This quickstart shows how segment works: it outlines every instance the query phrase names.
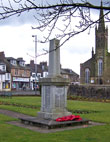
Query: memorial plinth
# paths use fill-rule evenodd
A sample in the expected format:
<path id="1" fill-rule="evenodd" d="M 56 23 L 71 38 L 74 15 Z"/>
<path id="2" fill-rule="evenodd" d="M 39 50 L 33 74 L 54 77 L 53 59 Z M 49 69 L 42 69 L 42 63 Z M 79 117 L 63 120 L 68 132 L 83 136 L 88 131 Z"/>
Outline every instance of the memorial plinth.
<path id="1" fill-rule="evenodd" d="M 67 87 L 69 82 L 67 81 L 69 80 L 59 77 L 55 77 L 57 78 L 49 78 L 41 79 L 40 83 L 42 84 L 42 99 L 41 112 L 38 113 L 38 116 L 45 119 L 52 119 L 54 120 L 59 117 L 70 115 L 71 113 L 67 111 L 66 106 L 67 108 Z"/>

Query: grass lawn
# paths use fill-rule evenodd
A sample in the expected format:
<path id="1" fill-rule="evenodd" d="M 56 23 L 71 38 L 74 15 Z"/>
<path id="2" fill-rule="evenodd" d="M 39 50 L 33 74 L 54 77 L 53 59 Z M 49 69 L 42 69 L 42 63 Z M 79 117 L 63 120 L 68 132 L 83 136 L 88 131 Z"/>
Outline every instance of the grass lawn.
<path id="1" fill-rule="evenodd" d="M 103 126 L 96 126 L 88 128 L 84 128 L 72 130 L 64 130 L 66 131 L 52 133 L 44 134 L 38 132 L 34 132 L 30 130 L 11 125 L 6 123 L 8 121 L 16 120 L 16 119 L 0 114 L 0 142 L 48 142 L 110 142 L 110 103 L 90 102 L 78 101 L 74 101 L 68 100 L 68 103 L 67 108 L 73 112 L 73 114 L 78 114 L 82 117 L 85 118 L 98 122 L 103 122 L 107 124 Z M 0 98 L 0 108 L 5 109 L 11 110 L 34 116 L 36 116 L 37 111 L 40 111 L 41 98 L 39 97 L 12 97 L 12 99 L 10 98 Z M 80 114 L 78 113 L 79 111 L 80 113 Z"/>

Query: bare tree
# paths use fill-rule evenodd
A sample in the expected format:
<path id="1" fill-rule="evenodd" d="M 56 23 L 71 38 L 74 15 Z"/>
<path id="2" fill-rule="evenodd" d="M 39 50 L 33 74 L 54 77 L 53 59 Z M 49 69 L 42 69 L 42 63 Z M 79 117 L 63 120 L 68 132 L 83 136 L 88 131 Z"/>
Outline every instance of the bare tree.
<path id="1" fill-rule="evenodd" d="M 83 0 L 79 3 L 75 3 L 74 0 L 59 0 L 59 2 L 54 4 L 44 3 L 43 2 L 38 4 L 35 0 L 7 0 L 7 3 L 2 0 L 0 0 L 1 1 L 0 8 L 0 20 L 2 20 L 10 17 L 15 15 L 19 16 L 25 12 L 30 12 L 34 10 L 36 12 L 34 15 L 34 17 L 37 21 L 36 27 L 33 27 L 33 29 L 40 29 L 38 30 L 43 31 L 47 30 L 48 32 L 49 33 L 45 36 L 44 37 L 44 41 L 40 41 L 43 42 L 45 42 L 49 40 L 56 29 L 57 33 L 56 35 L 55 33 L 55 38 L 57 38 L 62 41 L 61 45 L 62 45 L 71 38 L 76 35 L 87 30 L 88 28 L 89 30 L 93 27 L 98 23 L 100 19 L 99 18 L 95 19 L 93 18 L 92 13 L 94 10 L 98 10 L 102 9 L 106 11 L 105 12 L 103 16 L 106 18 L 106 22 L 110 22 L 110 16 L 109 18 L 110 8 L 110 2 L 104 2 L 103 5 L 99 6 L 94 5 L 88 2 L 86 1 L 88 0 Z"/>

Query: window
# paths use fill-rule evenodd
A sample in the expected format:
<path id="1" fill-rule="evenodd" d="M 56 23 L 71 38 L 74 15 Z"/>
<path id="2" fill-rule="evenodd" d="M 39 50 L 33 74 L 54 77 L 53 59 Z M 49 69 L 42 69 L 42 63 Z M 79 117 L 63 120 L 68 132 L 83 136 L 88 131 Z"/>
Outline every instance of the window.
<path id="1" fill-rule="evenodd" d="M 12 79 L 11 78 L 10 73 L 6 73 L 5 75 L 5 79 L 8 80 Z"/>
<path id="2" fill-rule="evenodd" d="M 22 65 L 25 66 L 25 62 L 22 62 Z"/>
<path id="3" fill-rule="evenodd" d="M 26 70 L 24 70 L 24 76 L 28 75 L 27 74 Z"/>
<path id="4" fill-rule="evenodd" d="M 35 76 L 35 73 L 32 73 L 32 77 L 35 78 L 36 74 Z"/>
<path id="5" fill-rule="evenodd" d="M 20 66 L 25 66 L 25 62 L 21 61 L 19 63 Z"/>
<path id="6" fill-rule="evenodd" d="M 16 60 L 10 60 L 10 63 L 13 65 L 17 65 L 16 62 Z"/>
<path id="7" fill-rule="evenodd" d="M 7 73 L 7 78 L 10 79 L 10 73 Z"/>
<path id="8" fill-rule="evenodd" d="M 43 77 L 47 77 L 48 73 L 49 72 L 43 72 Z M 65 78 L 66 78 L 66 77 L 65 76 Z"/>
<path id="9" fill-rule="evenodd" d="M 98 62 L 98 76 L 102 76 L 103 70 L 103 63 L 102 59 L 99 59 Z"/>
<path id="10" fill-rule="evenodd" d="M 90 71 L 87 67 L 85 70 L 85 83 L 89 83 L 90 81 Z"/>
<path id="11" fill-rule="evenodd" d="M 10 88 L 10 83 L 6 82 L 5 87 L 6 89 Z"/>
<path id="12" fill-rule="evenodd" d="M 18 69 L 15 69 L 15 75 L 18 75 Z"/>
<path id="13" fill-rule="evenodd" d="M 5 82 L 3 82 L 2 87 L 4 90 L 5 88 Z"/>
<path id="14" fill-rule="evenodd" d="M 37 77 L 40 78 L 41 78 L 41 73 L 37 73 Z"/>
<path id="15" fill-rule="evenodd" d="M 6 71 L 6 65 L 5 64 L 1 64 L 0 67 L 1 72 L 2 71 Z"/>
<path id="16" fill-rule="evenodd" d="M 2 67 L 2 71 L 6 71 L 6 66 L 4 64 Z"/>
<path id="17" fill-rule="evenodd" d="M 42 65 L 42 70 L 44 70 L 44 65 Z"/>

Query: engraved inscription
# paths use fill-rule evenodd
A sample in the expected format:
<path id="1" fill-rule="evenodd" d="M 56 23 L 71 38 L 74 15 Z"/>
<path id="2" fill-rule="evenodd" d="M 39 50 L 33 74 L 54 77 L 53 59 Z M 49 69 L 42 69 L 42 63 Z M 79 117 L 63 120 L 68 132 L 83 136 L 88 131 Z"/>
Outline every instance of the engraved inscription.
<path id="1" fill-rule="evenodd" d="M 64 87 L 56 87 L 55 98 L 55 107 L 63 107 L 64 105 L 65 98 L 63 97 L 65 96 Z"/>
<path id="2" fill-rule="evenodd" d="M 49 108 L 50 106 L 50 86 L 45 86 L 45 108 Z"/>

